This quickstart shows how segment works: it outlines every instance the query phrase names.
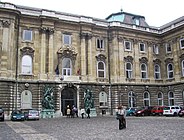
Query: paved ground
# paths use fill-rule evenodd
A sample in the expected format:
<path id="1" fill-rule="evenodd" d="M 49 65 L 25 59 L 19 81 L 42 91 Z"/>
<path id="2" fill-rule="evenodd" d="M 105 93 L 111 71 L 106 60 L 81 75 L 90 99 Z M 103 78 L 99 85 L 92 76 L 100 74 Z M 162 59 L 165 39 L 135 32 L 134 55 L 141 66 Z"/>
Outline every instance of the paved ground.
<path id="1" fill-rule="evenodd" d="M 109 116 L 111 117 L 96 117 L 89 119 L 73 118 L 69 118 L 61 117 L 63 118 L 45 119 L 41 119 L 38 121 L 34 121 L 14 122 L 10 121 L 0 122 L 0 140 L 184 140 L 184 118 L 176 117 L 127 117 L 127 128 L 123 130 L 118 130 L 118 122 L 115 117 Z"/>

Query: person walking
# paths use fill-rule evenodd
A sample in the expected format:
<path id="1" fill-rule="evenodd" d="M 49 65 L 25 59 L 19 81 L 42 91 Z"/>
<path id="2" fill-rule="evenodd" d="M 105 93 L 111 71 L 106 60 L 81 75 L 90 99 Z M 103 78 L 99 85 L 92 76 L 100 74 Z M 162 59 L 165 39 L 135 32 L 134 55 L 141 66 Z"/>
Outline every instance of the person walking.
<path id="1" fill-rule="evenodd" d="M 67 108 L 66 113 L 67 111 L 67 117 L 69 118 L 71 114 L 71 110 L 68 104 Z"/>
<path id="2" fill-rule="evenodd" d="M 82 107 L 81 112 L 82 119 L 84 119 L 85 109 L 83 108 Z"/>
<path id="3" fill-rule="evenodd" d="M 91 119 L 90 118 L 90 108 L 87 108 L 86 112 L 87 114 L 87 118 Z"/>
<path id="4" fill-rule="evenodd" d="M 117 115 L 117 117 L 119 121 L 119 130 L 121 130 L 125 128 L 126 128 L 126 122 L 125 117 L 126 113 L 125 115 L 125 111 L 124 107 L 120 106 L 118 106 Z"/>

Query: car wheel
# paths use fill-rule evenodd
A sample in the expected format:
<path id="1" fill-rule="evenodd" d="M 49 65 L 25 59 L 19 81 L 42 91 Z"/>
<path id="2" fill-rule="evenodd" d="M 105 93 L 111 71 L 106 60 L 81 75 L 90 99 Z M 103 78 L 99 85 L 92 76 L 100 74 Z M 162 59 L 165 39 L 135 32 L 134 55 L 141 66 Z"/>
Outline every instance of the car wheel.
<path id="1" fill-rule="evenodd" d="M 161 116 L 164 114 L 160 113 L 157 115 Z"/>
<path id="2" fill-rule="evenodd" d="M 174 112 L 173 116 L 177 116 L 177 114 L 178 113 Z"/>
<path id="3" fill-rule="evenodd" d="M 142 116 L 145 116 L 144 112 L 143 114 L 142 112 Z"/>

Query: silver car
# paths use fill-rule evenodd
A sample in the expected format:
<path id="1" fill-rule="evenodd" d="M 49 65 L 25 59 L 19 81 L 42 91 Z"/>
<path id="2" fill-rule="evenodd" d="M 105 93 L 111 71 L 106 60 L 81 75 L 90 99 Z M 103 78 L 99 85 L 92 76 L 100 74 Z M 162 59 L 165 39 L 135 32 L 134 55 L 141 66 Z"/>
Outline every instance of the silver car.
<path id="1" fill-rule="evenodd" d="M 28 120 L 39 120 L 39 111 L 35 109 L 31 109 L 24 113 L 25 115 L 25 119 Z"/>

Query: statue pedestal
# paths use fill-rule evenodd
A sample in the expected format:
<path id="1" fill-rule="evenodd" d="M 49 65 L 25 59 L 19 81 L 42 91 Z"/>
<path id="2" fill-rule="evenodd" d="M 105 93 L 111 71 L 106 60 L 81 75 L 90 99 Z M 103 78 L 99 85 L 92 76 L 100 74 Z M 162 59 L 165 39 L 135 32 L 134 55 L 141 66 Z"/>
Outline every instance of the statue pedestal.
<path id="1" fill-rule="evenodd" d="M 96 117 L 97 116 L 96 109 L 95 108 L 91 108 L 90 111 L 90 117 Z"/>
<path id="2" fill-rule="evenodd" d="M 54 109 L 45 109 L 43 110 L 42 110 L 40 114 L 41 114 L 41 118 L 54 118 L 55 117 L 55 113 Z"/>

